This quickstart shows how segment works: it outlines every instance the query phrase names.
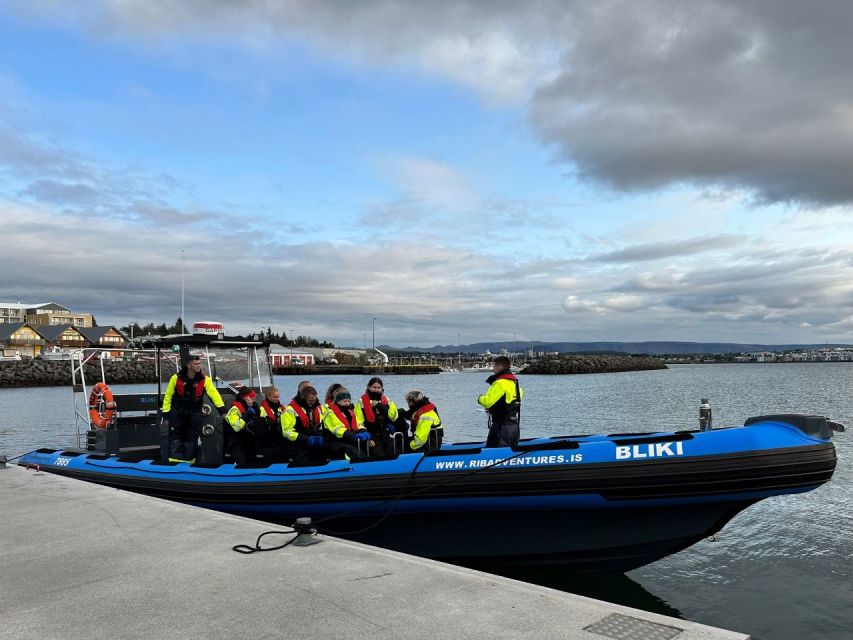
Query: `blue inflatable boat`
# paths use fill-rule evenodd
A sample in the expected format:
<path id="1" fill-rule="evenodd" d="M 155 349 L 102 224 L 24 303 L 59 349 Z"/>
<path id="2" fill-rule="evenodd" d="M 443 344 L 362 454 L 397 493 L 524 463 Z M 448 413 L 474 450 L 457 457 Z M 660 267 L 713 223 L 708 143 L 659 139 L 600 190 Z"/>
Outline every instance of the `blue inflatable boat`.
<path id="1" fill-rule="evenodd" d="M 781 415 L 752 418 L 742 426 L 712 430 L 709 406 L 697 431 L 565 436 L 522 440 L 515 448 L 485 448 L 483 442 L 447 443 L 427 454 L 400 454 L 387 459 L 333 460 L 308 466 L 289 463 L 234 465 L 223 448 L 223 422 L 208 405 L 197 464 L 169 462 L 158 410 L 162 403 L 162 384 L 191 353 L 203 356 L 205 373 L 217 381 L 226 403 L 233 399 L 234 387 L 223 380 L 235 380 L 260 392 L 273 382 L 269 356 L 259 343 L 240 338 L 181 335 L 155 340 L 149 350 L 128 356 L 153 360 L 159 382 L 156 393 L 108 394 L 105 366 L 97 348 L 74 351 L 71 366 L 78 435 L 78 450 L 40 449 L 23 456 L 18 464 L 98 484 L 282 524 L 309 516 L 318 531 L 391 549 L 472 566 L 525 565 L 561 565 L 576 569 L 626 571 L 672 554 L 720 530 L 736 514 L 763 498 L 812 490 L 831 479 L 837 461 L 831 433 L 844 427 L 821 416 Z M 90 386 L 85 375 L 98 362 L 99 379 Z"/>
<path id="2" fill-rule="evenodd" d="M 409 553 L 473 566 L 510 565 L 563 565 L 576 569 L 626 571 L 665 557 L 719 531 L 736 514 L 765 497 L 811 491 L 831 479 L 837 462 L 831 432 L 844 428 L 820 416 L 780 415 L 751 418 L 743 426 L 697 431 L 552 437 L 522 440 L 516 448 L 484 448 L 483 443 L 446 444 L 438 451 L 362 461 L 335 460 L 311 466 L 288 464 L 242 467 L 228 462 L 200 464 L 161 462 L 157 454 L 136 451 L 102 452 L 40 449 L 20 459 L 19 464 L 85 481 L 277 523 L 292 523 L 299 517 L 311 517 L 319 531 Z"/>

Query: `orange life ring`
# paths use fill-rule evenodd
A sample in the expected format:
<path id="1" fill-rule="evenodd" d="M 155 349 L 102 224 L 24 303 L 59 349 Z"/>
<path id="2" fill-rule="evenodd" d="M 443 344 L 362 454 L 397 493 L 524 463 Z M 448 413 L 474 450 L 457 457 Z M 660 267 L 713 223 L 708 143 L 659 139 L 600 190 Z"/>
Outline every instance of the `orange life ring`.
<path id="1" fill-rule="evenodd" d="M 112 392 L 107 384 L 100 382 L 93 387 L 89 397 L 88 405 L 90 421 L 93 426 L 100 429 L 105 429 L 112 421 L 115 414 L 116 406 Z"/>

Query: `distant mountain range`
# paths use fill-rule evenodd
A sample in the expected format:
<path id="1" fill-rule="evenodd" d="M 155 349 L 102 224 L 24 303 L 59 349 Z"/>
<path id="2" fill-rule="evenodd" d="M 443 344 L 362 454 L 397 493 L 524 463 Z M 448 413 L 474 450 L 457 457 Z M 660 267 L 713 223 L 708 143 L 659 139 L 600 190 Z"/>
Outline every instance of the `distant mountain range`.
<path id="1" fill-rule="evenodd" d="M 852 347 L 848 344 L 833 343 L 809 344 L 761 344 L 715 343 L 658 341 L 634 342 L 518 342 L 486 342 L 461 345 L 437 345 L 429 348 L 408 346 L 402 348 L 382 345 L 377 348 L 385 352 L 456 353 L 476 354 L 488 351 L 495 354 L 504 349 L 521 353 L 531 348 L 536 352 L 637 354 L 649 355 L 672 354 L 704 354 L 754 352 L 760 351 L 777 352 L 805 349 L 821 349 L 843 347 Z"/>

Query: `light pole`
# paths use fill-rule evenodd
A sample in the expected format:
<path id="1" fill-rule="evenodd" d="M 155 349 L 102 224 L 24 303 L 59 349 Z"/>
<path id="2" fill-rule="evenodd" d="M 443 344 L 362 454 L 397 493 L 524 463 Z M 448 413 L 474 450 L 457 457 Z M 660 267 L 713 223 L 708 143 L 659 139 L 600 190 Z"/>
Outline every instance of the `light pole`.
<path id="1" fill-rule="evenodd" d="M 290 365 L 293 366 L 293 334 L 294 330 L 292 328 L 290 331 Z"/>
<path id="2" fill-rule="evenodd" d="M 366 349 L 366 333 L 363 333 L 363 347 L 365 351 Z"/>
<path id="3" fill-rule="evenodd" d="M 461 333 L 457 333 L 458 340 L 458 344 L 459 366 L 460 370 L 462 369 L 462 365 L 461 344 Z"/>
<path id="4" fill-rule="evenodd" d="M 372 321 L 373 321 L 372 328 L 372 344 L 373 350 L 375 353 L 375 323 L 377 318 L 373 316 Z"/>
<path id="5" fill-rule="evenodd" d="M 181 253 L 181 324 L 180 333 L 184 334 L 186 327 L 185 319 L 184 298 L 184 251 L 182 248 Z"/>

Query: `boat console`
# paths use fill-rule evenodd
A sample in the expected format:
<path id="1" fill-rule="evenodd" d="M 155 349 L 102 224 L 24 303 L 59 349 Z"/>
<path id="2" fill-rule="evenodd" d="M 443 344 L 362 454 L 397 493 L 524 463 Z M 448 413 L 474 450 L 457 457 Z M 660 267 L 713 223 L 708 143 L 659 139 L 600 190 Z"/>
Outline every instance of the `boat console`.
<path id="1" fill-rule="evenodd" d="M 151 361 L 155 366 L 156 390 L 133 393 L 113 393 L 99 349 L 80 349 L 72 354 L 72 387 L 74 391 L 78 444 L 81 450 L 85 431 L 85 450 L 95 454 L 131 456 L 141 459 L 155 459 L 168 449 L 168 433 L 161 429 L 161 410 L 166 381 L 193 355 L 201 356 L 204 373 L 214 380 L 226 407 L 235 399 L 238 387 L 252 387 L 259 395 L 272 384 L 273 377 L 267 350 L 260 342 L 240 337 L 183 334 L 155 339 L 144 344 L 143 348 L 124 350 L 124 357 Z M 202 427 L 199 463 L 220 465 L 223 461 L 224 439 L 223 420 L 209 399 L 205 398 L 203 412 L 208 419 Z M 93 364 L 100 367 L 100 381 L 90 385 L 86 377 Z"/>

